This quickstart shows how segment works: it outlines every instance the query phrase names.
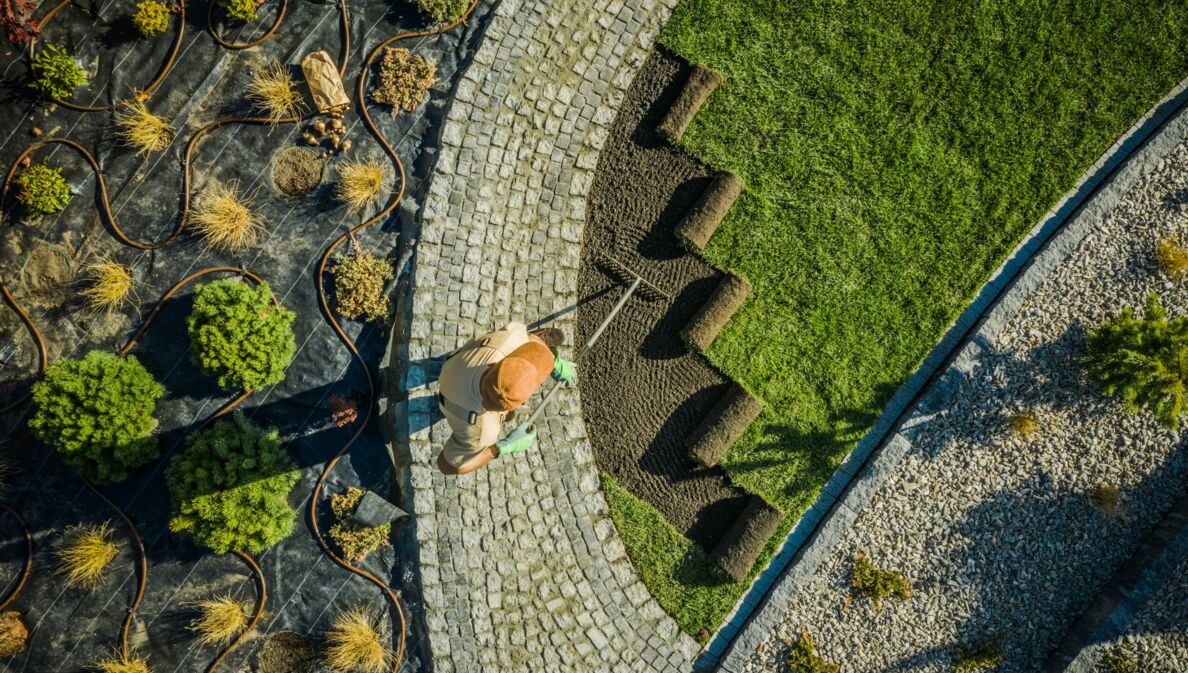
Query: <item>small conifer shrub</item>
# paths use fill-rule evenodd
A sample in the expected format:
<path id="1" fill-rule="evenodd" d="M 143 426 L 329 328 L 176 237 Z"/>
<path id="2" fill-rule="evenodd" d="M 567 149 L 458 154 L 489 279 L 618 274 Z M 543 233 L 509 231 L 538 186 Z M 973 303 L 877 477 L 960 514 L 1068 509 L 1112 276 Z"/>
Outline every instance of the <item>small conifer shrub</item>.
<path id="1" fill-rule="evenodd" d="M 1156 259 L 1159 266 L 1164 273 L 1173 279 L 1182 279 L 1188 276 L 1188 252 L 1175 241 L 1171 239 L 1164 239 L 1159 244 L 1156 250 Z"/>
<path id="2" fill-rule="evenodd" d="M 1139 673 L 1139 665 L 1138 658 L 1125 644 L 1107 649 L 1098 663 L 1098 672 L 1103 673 Z"/>
<path id="3" fill-rule="evenodd" d="M 56 449 L 68 463 L 86 477 L 97 482 L 112 482 L 127 478 L 129 471 L 155 459 L 158 454 L 157 440 L 152 434 L 154 426 L 153 411 L 164 390 L 133 356 L 119 356 L 101 351 L 94 351 L 81 359 L 61 359 L 48 368 L 43 379 L 33 385 L 32 396 L 38 410 L 28 424 L 37 437 Z"/>
<path id="4" fill-rule="evenodd" d="M 75 89 L 88 83 L 85 72 L 66 49 L 60 45 L 47 43 L 33 56 L 32 67 L 34 78 L 30 85 L 33 90 L 52 100 L 59 100 L 69 98 Z"/>
<path id="5" fill-rule="evenodd" d="M 436 66 L 419 55 L 414 55 L 407 48 L 386 47 L 381 58 L 378 76 L 378 83 L 372 93 L 372 100 L 377 103 L 391 105 L 393 117 L 401 110 L 411 112 L 421 105 L 427 97 L 429 89 L 437 83 Z"/>
<path id="6" fill-rule="evenodd" d="M 292 324 L 295 314 L 275 304 L 267 282 L 254 287 L 237 279 L 226 279 L 196 286 L 194 293 L 194 306 L 187 320 L 194 360 L 201 371 L 217 378 L 219 386 L 229 390 L 255 390 L 280 382 L 296 350 Z"/>
<path id="7" fill-rule="evenodd" d="M 27 645 L 29 633 L 25 625 L 20 612 L 15 610 L 0 611 L 0 657 L 11 657 L 23 651 Z"/>
<path id="8" fill-rule="evenodd" d="M 237 411 L 229 420 L 218 420 L 212 427 L 190 436 L 187 448 L 171 462 L 166 475 L 175 511 L 169 525 L 171 530 L 188 534 L 201 544 L 220 554 L 236 551 L 259 553 L 283 539 L 292 531 L 297 512 L 288 504 L 288 495 L 299 479 L 299 473 L 281 444 L 277 430 L 259 428 Z"/>
<path id="9" fill-rule="evenodd" d="M 955 673 L 977 673 L 994 669 L 1002 663 L 1003 657 L 996 642 L 989 641 L 962 652 L 955 666 Z"/>
<path id="10" fill-rule="evenodd" d="M 855 595 L 871 599 L 877 605 L 884 599 L 890 596 L 896 596 L 902 598 L 909 598 L 911 594 L 911 588 L 909 580 L 901 573 L 880 568 L 873 563 L 865 553 L 859 553 L 854 557 L 851 580 L 852 588 Z"/>
<path id="11" fill-rule="evenodd" d="M 815 646 L 809 634 L 804 631 L 796 643 L 789 643 L 790 651 L 788 662 L 789 673 L 839 673 L 840 669 L 839 665 L 826 660 L 815 653 Z"/>
<path id="12" fill-rule="evenodd" d="M 339 258 L 332 269 L 335 285 L 335 294 L 339 313 L 348 318 L 353 319 L 383 321 L 389 312 L 389 299 L 384 289 L 385 282 L 394 277 L 394 271 L 388 259 L 378 257 L 362 249 L 356 249 L 354 254 Z"/>
<path id="13" fill-rule="evenodd" d="M 262 3 L 258 0 L 216 0 L 219 6 L 232 18 L 247 22 L 251 22 L 258 19 L 258 10 Z"/>
<path id="14" fill-rule="evenodd" d="M 1035 433 L 1038 429 L 1038 416 L 1033 412 L 1025 411 L 1016 414 L 1011 417 L 1009 424 L 1012 431 L 1017 434 L 1023 437 L 1027 437 Z"/>
<path id="15" fill-rule="evenodd" d="M 47 215 L 59 212 L 68 205 L 72 197 L 71 191 L 59 168 L 54 168 L 43 162 L 31 165 L 20 172 L 15 179 L 17 190 L 16 199 L 34 215 Z"/>
<path id="16" fill-rule="evenodd" d="M 433 18 L 435 22 L 440 24 L 451 23 L 462 18 L 469 5 L 469 0 L 416 0 L 416 4 L 421 11 Z"/>
<path id="17" fill-rule="evenodd" d="M 169 25 L 170 10 L 168 6 L 159 0 L 141 0 L 137 5 L 137 10 L 132 17 L 133 26 L 145 37 L 152 37 L 166 31 Z"/>

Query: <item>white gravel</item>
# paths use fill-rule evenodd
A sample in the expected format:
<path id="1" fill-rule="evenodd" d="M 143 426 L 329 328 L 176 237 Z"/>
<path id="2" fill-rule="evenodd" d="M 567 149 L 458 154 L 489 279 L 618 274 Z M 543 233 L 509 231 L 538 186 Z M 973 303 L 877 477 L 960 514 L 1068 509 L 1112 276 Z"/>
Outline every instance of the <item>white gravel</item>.
<path id="1" fill-rule="evenodd" d="M 906 432 L 914 447 L 862 512 L 810 584 L 793 596 L 784 620 L 746 664 L 744 671 L 785 671 L 786 642 L 807 629 L 823 656 L 840 664 L 844 673 L 924 671 L 951 672 L 960 647 L 996 640 L 1005 659 L 998 673 L 1034 672 L 1096 592 L 1183 489 L 1188 472 L 1188 451 L 1180 433 L 1166 430 L 1146 414 L 1128 415 L 1084 381 L 1077 361 L 1086 331 L 1128 306 L 1141 310 L 1148 292 L 1156 291 L 1173 315 L 1188 314 L 1188 284 L 1171 281 L 1155 268 L 1153 248 L 1169 235 L 1188 244 L 1188 146 L 1182 144 L 1129 191 L 1102 223 L 1026 300 L 995 343 L 985 344 L 978 365 L 953 387 L 948 406 Z M 879 565 L 904 572 L 914 584 L 910 600 L 887 599 L 879 610 L 861 599 L 847 605 L 851 559 L 863 550 Z M 1100 482 L 1120 487 L 1120 511 L 1112 515 L 1093 506 L 1087 496 Z M 1008 418 L 1021 410 L 1038 415 L 1039 431 L 1025 439 L 1009 431 Z"/>
<path id="2" fill-rule="evenodd" d="M 1124 648 L 1135 658 L 1139 671 L 1154 673 L 1181 673 L 1188 670 L 1188 559 L 1184 559 L 1174 571 L 1162 588 L 1156 593 L 1137 615 L 1124 636 L 1109 643 L 1093 646 L 1101 652 L 1118 647 Z"/>

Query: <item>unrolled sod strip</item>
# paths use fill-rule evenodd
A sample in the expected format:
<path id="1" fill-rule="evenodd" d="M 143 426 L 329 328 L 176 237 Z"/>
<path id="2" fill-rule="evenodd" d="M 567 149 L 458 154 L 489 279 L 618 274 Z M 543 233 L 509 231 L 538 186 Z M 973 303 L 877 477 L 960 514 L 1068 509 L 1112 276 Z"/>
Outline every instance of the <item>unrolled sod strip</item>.
<path id="1" fill-rule="evenodd" d="M 689 345 L 705 352 L 725 325 L 736 312 L 750 294 L 751 286 L 744 280 L 732 274 L 728 274 L 722 278 L 715 290 L 682 331 L 681 336 Z"/>
<path id="2" fill-rule="evenodd" d="M 762 549 L 781 522 L 784 515 L 757 495 L 752 495 L 746 507 L 710 554 L 710 561 L 720 567 L 736 582 L 744 580 Z"/>
<path id="3" fill-rule="evenodd" d="M 657 128 L 660 133 L 673 141 L 679 140 L 700 108 L 722 81 L 722 76 L 704 67 L 699 65 L 690 74 L 686 84 Z"/>
<path id="4" fill-rule="evenodd" d="M 708 467 L 716 466 L 732 446 L 762 410 L 762 403 L 738 384 L 734 382 L 723 397 L 694 430 L 686 441 L 691 456 L 700 463 Z"/>
<path id="5" fill-rule="evenodd" d="M 703 250 L 727 213 L 743 190 L 743 183 L 735 174 L 725 171 L 717 173 L 703 192 L 681 221 L 676 230 L 677 235 L 686 241 L 699 252 Z"/>

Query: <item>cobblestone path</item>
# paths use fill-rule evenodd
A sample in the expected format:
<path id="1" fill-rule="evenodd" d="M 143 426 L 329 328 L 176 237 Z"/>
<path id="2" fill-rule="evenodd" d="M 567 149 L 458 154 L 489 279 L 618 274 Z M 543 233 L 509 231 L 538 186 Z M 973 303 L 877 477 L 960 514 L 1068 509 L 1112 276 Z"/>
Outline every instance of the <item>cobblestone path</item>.
<path id="1" fill-rule="evenodd" d="M 435 672 L 468 671 L 688 671 L 698 648 L 657 605 L 636 576 L 609 517 L 581 415 L 577 390 L 566 390 L 542 424 L 535 449 L 496 461 L 476 473 L 446 479 L 432 465 L 448 430 L 431 401 L 443 358 L 471 337 L 515 320 L 559 326 L 573 342 L 578 269 L 587 195 L 599 154 L 616 110 L 676 0 L 503 0 L 455 94 L 425 207 L 412 284 L 412 311 L 408 329 L 408 423 L 411 481 L 426 623 Z"/>

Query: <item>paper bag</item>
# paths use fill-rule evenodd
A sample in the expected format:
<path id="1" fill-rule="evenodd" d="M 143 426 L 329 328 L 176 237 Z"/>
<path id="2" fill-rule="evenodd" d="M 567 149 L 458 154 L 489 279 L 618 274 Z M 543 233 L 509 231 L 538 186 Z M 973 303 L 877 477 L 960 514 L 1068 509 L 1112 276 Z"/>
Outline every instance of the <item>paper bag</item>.
<path id="1" fill-rule="evenodd" d="M 318 111 L 323 114 L 343 111 L 350 107 L 350 101 L 336 66 L 330 56 L 324 51 L 316 51 L 305 56 L 301 64 L 304 76 L 312 98 Z"/>

